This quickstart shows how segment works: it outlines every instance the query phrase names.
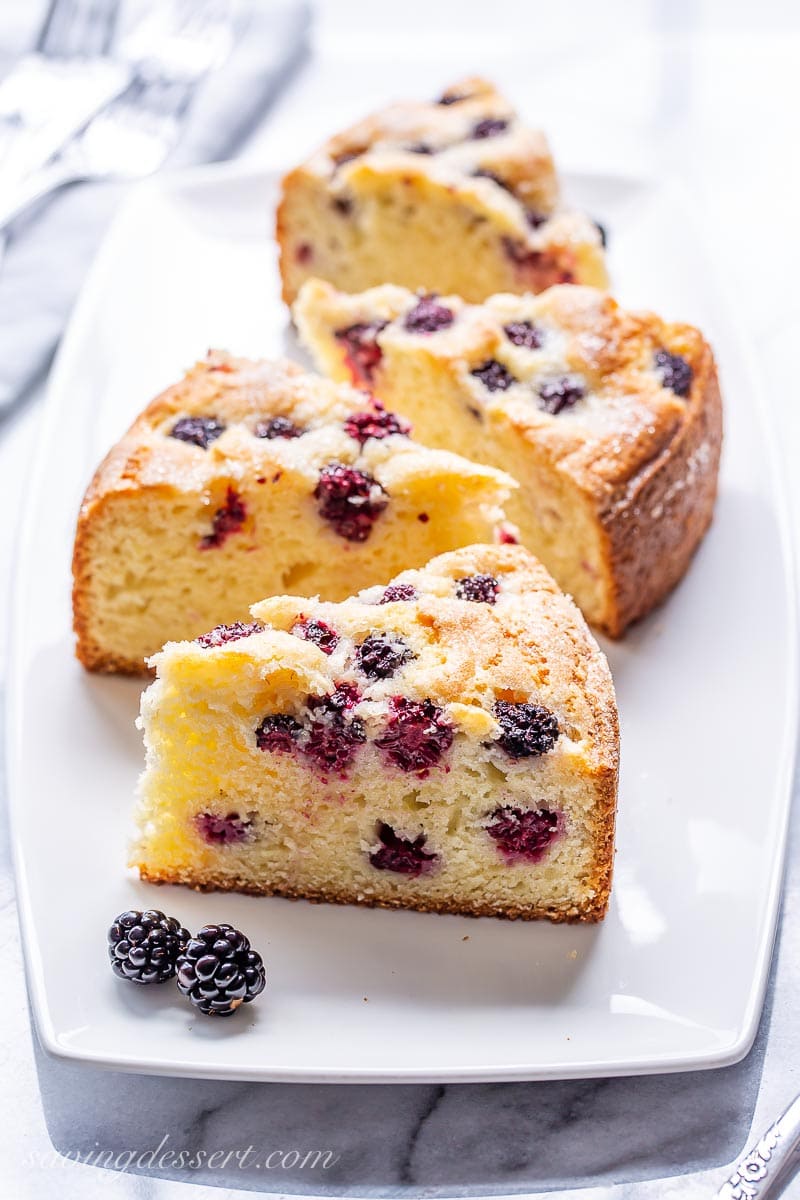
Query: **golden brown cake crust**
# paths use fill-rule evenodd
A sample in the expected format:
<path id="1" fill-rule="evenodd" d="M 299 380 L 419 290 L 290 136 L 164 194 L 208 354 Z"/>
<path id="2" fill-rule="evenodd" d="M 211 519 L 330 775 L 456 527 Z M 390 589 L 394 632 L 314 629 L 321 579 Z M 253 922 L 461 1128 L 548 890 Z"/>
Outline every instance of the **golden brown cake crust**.
<path id="1" fill-rule="evenodd" d="M 547 919 L 555 923 L 597 923 L 605 917 L 608 905 L 611 875 L 611 849 L 607 872 L 598 874 L 592 882 L 597 891 L 596 896 L 582 908 L 566 911 L 560 908 L 497 908 L 477 905 L 470 909 L 457 904 L 414 902 L 377 898 L 355 893 L 319 891 L 312 894 L 309 890 L 270 886 L 256 887 L 246 881 L 232 881 L 223 877 L 210 876 L 202 881 L 152 872 L 144 866 L 139 867 L 140 878 L 145 882 L 157 885 L 184 885 L 198 892 L 231 891 L 256 896 L 274 896 L 294 900 L 306 900 L 312 903 L 331 903 L 375 908 L 412 910 L 425 913 L 520 920 Z"/>
<path id="2" fill-rule="evenodd" d="M 722 404 L 716 368 L 710 348 L 706 344 L 693 362 L 694 380 L 684 419 L 677 431 L 656 457 L 642 465 L 627 483 L 614 490 L 601 512 L 606 536 L 608 571 L 614 582 L 613 603 L 604 629 L 611 637 L 620 637 L 628 626 L 657 607 L 683 577 L 712 520 L 718 484 L 718 472 L 722 441 Z"/>
<path id="3" fill-rule="evenodd" d="M 614 638 L 660 603 L 682 577 L 713 516 L 722 441 L 722 406 L 714 356 L 702 334 L 690 325 L 665 321 L 651 313 L 626 312 L 605 292 L 579 286 L 555 287 L 537 296 L 496 295 L 480 306 L 465 305 L 459 297 L 445 295 L 437 301 L 456 314 L 452 325 L 434 336 L 416 337 L 403 329 L 402 317 L 418 300 L 409 290 L 387 285 L 348 296 L 319 279 L 306 283 L 294 309 L 301 335 L 321 366 L 336 377 L 348 376 L 346 345 L 334 333 L 349 324 L 383 322 L 374 339 L 380 354 L 373 371 L 374 392 L 402 411 L 402 390 L 394 385 L 405 362 L 416 356 L 434 394 L 438 380 L 458 390 L 486 415 L 486 459 L 516 471 L 489 442 L 496 432 L 506 446 L 509 438 L 555 474 L 568 477 L 583 496 L 596 524 L 600 544 L 596 572 L 604 582 L 603 608 L 589 613 L 594 626 Z M 543 380 L 574 375 L 589 389 L 587 399 L 566 414 L 555 415 L 539 410 L 531 393 Z M 691 385 L 685 397 L 664 386 L 654 365 L 656 352 L 665 351 L 681 357 L 691 371 Z M 507 365 L 521 386 L 489 393 L 470 376 L 475 367 L 493 359 Z M 540 354 L 511 346 L 503 330 L 508 323 L 525 320 L 550 333 Z M 419 429 L 421 439 L 443 444 L 450 433 L 431 438 Z"/>

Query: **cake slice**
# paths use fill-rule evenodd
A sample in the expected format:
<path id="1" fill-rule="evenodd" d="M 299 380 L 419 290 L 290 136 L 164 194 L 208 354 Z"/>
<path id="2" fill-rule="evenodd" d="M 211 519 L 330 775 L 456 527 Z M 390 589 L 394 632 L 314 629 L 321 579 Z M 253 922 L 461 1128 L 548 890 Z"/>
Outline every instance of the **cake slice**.
<path id="1" fill-rule="evenodd" d="M 617 714 L 608 666 L 574 605 L 533 557 L 520 546 L 475 546 L 439 556 L 427 565 L 338 604 L 282 595 L 253 606 L 251 624 L 216 629 L 192 642 L 169 643 L 154 659 L 158 677 L 143 695 L 141 720 L 147 752 L 133 862 L 145 880 L 330 901 L 468 914 L 595 921 L 605 914 L 611 878 L 618 756 Z"/>
<path id="2" fill-rule="evenodd" d="M 145 670 L 145 659 L 169 640 L 194 637 L 214 625 L 247 619 L 251 602 L 261 596 L 289 591 L 338 599 L 441 552 L 479 540 L 492 540 L 513 481 L 496 470 L 417 445 L 408 435 L 409 425 L 355 389 L 315 377 L 288 362 L 257 362 L 213 352 L 147 408 L 99 467 L 80 511 L 74 553 L 74 617 L 78 658 L 90 670 L 136 673 Z"/>
<path id="3" fill-rule="evenodd" d="M 421 296 L 392 285 L 350 296 L 319 280 L 305 284 L 293 311 L 302 338 L 319 367 L 335 378 L 352 378 L 414 423 L 415 435 L 426 444 L 450 449 L 507 470 L 521 485 L 506 510 L 528 548 L 538 555 L 596 628 L 614 637 L 660 602 L 682 577 L 713 516 L 722 435 L 720 394 L 712 351 L 697 328 L 622 309 L 608 294 L 590 288 L 557 286 L 538 296 L 498 295 L 475 307 L 455 297 Z"/>
<path id="4" fill-rule="evenodd" d="M 348 292 L 388 282 L 458 294 L 470 301 L 480 301 L 496 292 L 539 291 L 559 281 L 606 286 L 602 229 L 591 218 L 564 203 L 547 141 L 541 132 L 527 128 L 490 83 L 474 77 L 453 85 L 436 101 L 395 104 L 337 135 L 285 178 L 276 221 L 284 299 L 291 304 L 305 278 L 322 277 Z"/>

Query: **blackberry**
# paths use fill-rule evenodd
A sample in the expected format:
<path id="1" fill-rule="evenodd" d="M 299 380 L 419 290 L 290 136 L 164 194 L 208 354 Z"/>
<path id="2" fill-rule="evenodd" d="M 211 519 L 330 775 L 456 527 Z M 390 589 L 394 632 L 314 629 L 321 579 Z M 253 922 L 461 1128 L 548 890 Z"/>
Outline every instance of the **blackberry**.
<path id="1" fill-rule="evenodd" d="M 390 716 L 382 735 L 374 743 L 386 756 L 390 762 L 404 771 L 419 773 L 423 778 L 430 768 L 437 765 L 451 746 L 454 738 L 454 731 L 443 710 L 428 699 L 418 702 L 402 696 L 390 698 Z"/>
<path id="2" fill-rule="evenodd" d="M 113 973 L 122 979 L 141 984 L 162 983 L 175 976 L 177 959 L 190 939 L 190 935 L 177 919 L 167 916 L 159 910 L 129 910 L 116 917 L 108 932 L 107 941 L 109 959 Z"/>
<path id="3" fill-rule="evenodd" d="M 494 359 L 488 359 L 480 366 L 470 372 L 472 376 L 480 380 L 489 392 L 505 391 L 517 381 L 515 377 L 504 364 Z"/>
<path id="4" fill-rule="evenodd" d="M 414 600 L 418 598 L 418 593 L 412 584 L 389 584 L 385 589 L 378 603 L 383 604 L 395 602 L 404 602 Z"/>
<path id="5" fill-rule="evenodd" d="M 496 741 L 510 757 L 517 759 L 541 755 L 551 751 L 560 733 L 557 717 L 545 706 L 529 703 L 512 703 L 498 700 L 493 708 L 501 730 L 501 735 Z"/>
<path id="6" fill-rule="evenodd" d="M 506 337 L 515 345 L 530 349 L 537 349 L 541 347 L 543 338 L 541 330 L 528 321 L 519 321 L 509 323 L 503 327 Z"/>
<path id="7" fill-rule="evenodd" d="M 449 106 L 453 104 L 459 103 L 471 98 L 471 93 L 458 92 L 454 91 L 448 91 L 438 98 L 434 103 L 440 106 Z"/>
<path id="8" fill-rule="evenodd" d="M 258 749 L 267 752 L 275 752 L 288 753 L 294 750 L 302 729 L 301 724 L 291 714 L 269 714 L 263 718 L 255 731 L 256 742 Z"/>
<path id="9" fill-rule="evenodd" d="M 236 622 L 229 625 L 218 625 L 208 632 L 201 635 L 193 640 L 203 648 L 215 648 L 250 636 L 261 631 L 264 627 L 258 622 L 246 624 L 242 622 Z"/>
<path id="10" fill-rule="evenodd" d="M 251 840 L 253 834 L 250 820 L 243 818 L 235 811 L 231 811 L 225 816 L 221 816 L 208 812 L 196 815 L 194 819 L 194 825 L 197 832 L 209 845 L 227 845 Z"/>
<path id="11" fill-rule="evenodd" d="M 530 272 L 541 281 L 541 286 L 551 286 L 556 283 L 575 283 L 575 276 L 573 271 L 559 266 L 558 262 L 552 254 L 538 250 L 530 250 L 525 243 L 507 236 L 502 236 L 501 241 L 504 250 L 510 260 L 524 272 Z"/>
<path id="12" fill-rule="evenodd" d="M 477 574 L 456 580 L 456 594 L 459 599 L 479 603 L 495 604 L 499 590 L 499 582 L 494 576 L 487 574 Z"/>
<path id="13" fill-rule="evenodd" d="M 367 540 L 374 524 L 388 503 L 388 496 L 382 487 L 371 475 L 339 462 L 333 462 L 322 468 L 314 493 L 321 517 L 329 522 L 338 535 L 351 542 L 363 542 Z"/>
<path id="14" fill-rule="evenodd" d="M 542 251 L 530 250 L 521 242 L 508 236 L 503 236 L 501 240 L 504 250 L 512 262 L 521 267 L 528 267 L 537 268 L 544 265 L 547 257 Z"/>
<path id="15" fill-rule="evenodd" d="M 200 544 L 200 549 L 208 549 L 220 547 L 230 535 L 240 531 L 245 521 L 247 513 L 244 501 L 234 488 L 228 486 L 224 505 L 216 510 L 212 522 L 212 532 L 201 539 Z"/>
<path id="16" fill-rule="evenodd" d="M 431 870 L 438 860 L 437 854 L 424 850 L 427 838 L 422 832 L 414 839 L 405 838 L 397 834 L 390 824 L 378 821 L 377 834 L 379 844 L 369 852 L 369 861 L 374 868 L 416 877 Z"/>
<path id="17" fill-rule="evenodd" d="M 557 415 L 566 409 L 573 407 L 585 394 L 585 389 L 581 383 L 567 376 L 565 376 L 545 382 L 539 387 L 540 408 L 552 415 Z"/>
<path id="18" fill-rule="evenodd" d="M 501 118 L 485 118 L 474 125 L 470 135 L 472 139 L 483 139 L 496 136 L 505 132 L 508 127 L 509 122 Z"/>
<path id="19" fill-rule="evenodd" d="M 686 398 L 690 393 L 693 374 L 691 367 L 682 356 L 660 349 L 654 354 L 654 362 L 664 387 L 670 389 L 679 397 Z"/>
<path id="20" fill-rule="evenodd" d="M 533 810 L 507 805 L 494 810 L 485 826 L 486 833 L 493 839 L 506 861 L 510 863 L 522 860 L 535 863 L 540 861 L 561 831 L 562 819 L 558 813 L 544 808 Z"/>
<path id="21" fill-rule="evenodd" d="M 313 710 L 321 709 L 340 714 L 348 714 L 358 705 L 362 697 L 359 689 L 355 684 L 347 683 L 337 683 L 334 692 L 324 696 L 309 697 L 306 705 Z"/>
<path id="22" fill-rule="evenodd" d="M 399 635 L 377 634 L 370 635 L 356 647 L 356 657 L 359 669 L 370 679 L 378 680 L 390 678 L 407 662 L 417 656 Z"/>
<path id="23" fill-rule="evenodd" d="M 176 423 L 170 432 L 169 436 L 204 449 L 208 447 L 210 443 L 220 437 L 226 426 L 215 418 L 202 416 L 181 417 Z"/>
<path id="24" fill-rule="evenodd" d="M 392 435 L 409 435 L 411 426 L 392 412 L 387 411 L 376 401 L 374 409 L 370 411 L 358 412 L 350 415 L 345 422 L 344 429 L 347 434 L 364 445 L 367 440 L 371 438 L 380 440 Z"/>
<path id="25" fill-rule="evenodd" d="M 308 707 L 314 716 L 300 743 L 300 749 L 307 759 L 324 774 L 335 773 L 342 777 L 352 763 L 360 746 L 367 741 L 363 722 L 350 714 L 361 698 L 357 688 L 349 684 L 339 684 L 333 693 L 326 696 L 309 698 Z"/>
<path id="26" fill-rule="evenodd" d="M 331 655 L 339 643 L 340 639 L 338 633 L 325 622 L 309 618 L 297 621 L 289 631 L 294 635 L 310 642 L 315 645 L 326 655 Z"/>
<path id="27" fill-rule="evenodd" d="M 450 326 L 455 319 L 455 314 L 447 307 L 437 302 L 435 294 L 420 296 L 414 308 L 407 313 L 404 322 L 404 327 L 408 332 L 420 334 L 431 334 Z"/>
<path id="28" fill-rule="evenodd" d="M 251 949 L 248 937 L 228 924 L 206 925 L 188 942 L 177 961 L 177 987 L 203 1014 L 215 1016 L 229 1016 L 244 1003 L 249 1003 L 263 991 L 266 982 L 263 961 L 260 955 Z"/>
<path id="29" fill-rule="evenodd" d="M 382 351 L 377 342 L 377 337 L 388 324 L 384 319 L 369 323 L 358 323 L 335 331 L 334 337 L 345 349 L 346 362 L 355 380 L 371 384 L 382 357 Z"/>
<path id="30" fill-rule="evenodd" d="M 285 416 L 276 416 L 269 419 L 257 422 L 253 431 L 256 437 L 270 440 L 279 439 L 293 439 L 302 436 L 305 430 L 289 418 Z"/>

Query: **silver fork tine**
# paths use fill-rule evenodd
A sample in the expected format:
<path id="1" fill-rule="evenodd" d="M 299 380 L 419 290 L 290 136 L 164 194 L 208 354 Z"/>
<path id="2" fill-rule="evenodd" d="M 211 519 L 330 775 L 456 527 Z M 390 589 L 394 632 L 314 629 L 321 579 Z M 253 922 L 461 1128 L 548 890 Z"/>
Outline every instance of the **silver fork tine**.
<path id="1" fill-rule="evenodd" d="M 64 185 L 87 179 L 141 178 L 158 169 L 176 144 L 188 108 L 201 80 L 230 50 L 235 34 L 235 12 L 232 0 L 178 0 L 168 13 L 167 30 L 151 25 L 135 40 L 122 35 L 120 51 L 124 59 L 135 65 L 134 82 L 87 123 L 48 166 L 28 177 L 7 200 L 0 199 L 0 231 L 28 207 Z"/>
<path id="2" fill-rule="evenodd" d="M 0 193 L 20 185 L 30 172 L 40 168 L 126 86 L 134 70 L 130 64 L 104 53 L 114 35 L 118 0 L 49 0 L 35 49 L 21 58 L 17 64 L 0 82 Z"/>
<path id="3" fill-rule="evenodd" d="M 91 55 L 105 55 L 110 52 L 114 36 L 119 7 L 118 0 L 94 0 L 89 13 L 88 32 L 84 53 Z"/>
<path id="4" fill-rule="evenodd" d="M 36 49 L 47 57 L 93 56 L 107 53 L 113 38 L 118 6 L 115 0 L 52 0 L 37 42 Z"/>
<path id="5" fill-rule="evenodd" d="M 221 30 L 231 31 L 233 22 L 231 0 L 174 0 L 169 4 L 152 6 L 137 29 L 130 36 L 123 32 L 119 49 L 123 56 L 136 63 L 139 74 L 149 81 L 167 77 L 199 77 L 214 63 L 203 61 L 202 41 L 219 46 Z"/>
<path id="6" fill-rule="evenodd" d="M 66 44 L 68 31 L 72 27 L 77 9 L 77 0 L 50 0 L 48 11 L 44 21 L 35 47 L 37 51 L 47 56 L 56 56 L 62 54 L 62 47 Z"/>

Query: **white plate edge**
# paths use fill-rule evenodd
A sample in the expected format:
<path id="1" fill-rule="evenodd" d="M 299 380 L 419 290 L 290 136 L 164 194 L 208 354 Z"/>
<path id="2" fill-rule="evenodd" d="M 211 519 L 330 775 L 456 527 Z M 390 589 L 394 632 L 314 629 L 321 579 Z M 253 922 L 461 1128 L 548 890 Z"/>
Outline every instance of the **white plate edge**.
<path id="1" fill-rule="evenodd" d="M 771 874 L 766 906 L 769 928 L 756 956 L 756 985 L 752 987 L 742 1026 L 732 1046 L 662 1061 L 658 1057 L 629 1062 L 610 1073 L 607 1064 L 583 1063 L 537 1070 L 531 1067 L 423 1072 L 344 1070 L 326 1073 L 300 1068 L 230 1068 L 216 1064 L 144 1059 L 135 1061 L 71 1049 L 58 1040 L 50 1014 L 34 931 L 22 846 L 17 826 L 16 733 L 21 716 L 21 676 L 15 632 L 23 602 L 20 567 L 24 564 L 26 539 L 33 517 L 26 512 L 18 530 L 12 570 L 5 739 L 8 812 L 19 918 L 31 1005 L 39 1038 L 45 1050 L 59 1058 L 135 1073 L 256 1081 L 329 1083 L 435 1083 L 525 1081 L 630 1076 L 722 1067 L 742 1061 L 753 1045 L 762 1013 L 778 925 L 783 888 L 800 713 L 799 642 L 796 566 L 785 469 L 764 391 L 758 382 L 755 353 L 719 286 L 720 274 L 704 248 L 701 263 L 708 266 L 706 285 L 726 325 L 734 335 L 747 372 L 752 404 L 764 441 L 774 496 L 788 617 L 789 661 L 795 667 L 787 674 L 787 705 L 780 741 L 780 761 L 776 775 L 782 802 L 778 846 L 779 868 Z M 74 307 L 50 373 L 26 495 L 37 495 L 57 415 L 61 410 L 62 378 L 68 378 L 76 346 L 85 341 L 82 331 L 117 254 L 115 249 L 150 193 L 228 181 L 237 183 L 284 174 L 279 167 L 224 162 L 167 173 L 139 185 L 121 206 L 91 266 Z M 652 186 L 675 195 L 698 248 L 704 245 L 684 189 L 674 180 L 615 171 L 573 170 L 572 177 L 601 178 Z"/>

